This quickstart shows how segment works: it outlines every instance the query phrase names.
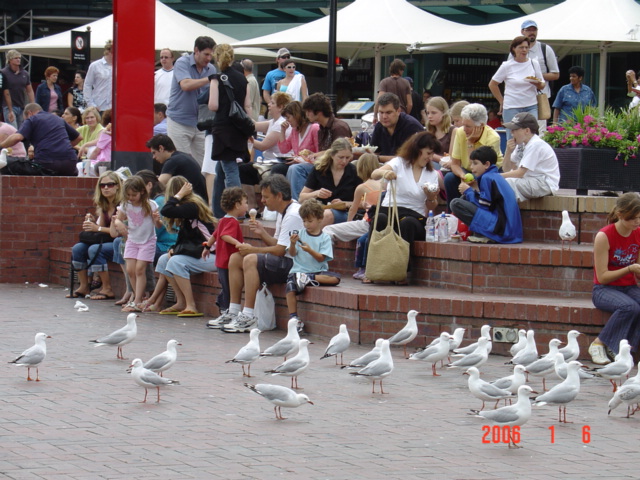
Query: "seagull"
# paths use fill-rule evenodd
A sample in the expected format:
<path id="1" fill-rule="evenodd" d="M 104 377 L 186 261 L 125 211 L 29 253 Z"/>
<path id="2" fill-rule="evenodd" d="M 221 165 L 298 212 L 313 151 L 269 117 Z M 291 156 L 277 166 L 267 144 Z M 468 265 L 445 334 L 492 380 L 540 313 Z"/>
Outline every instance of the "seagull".
<path id="1" fill-rule="evenodd" d="M 480 411 L 484 410 L 485 401 L 495 401 L 496 403 L 494 408 L 496 408 L 500 400 L 513 396 L 512 392 L 497 387 L 481 379 L 478 369 L 475 367 L 471 367 L 463 374 L 469 375 L 468 384 L 469 389 L 474 396 L 483 402 Z"/>
<path id="2" fill-rule="evenodd" d="M 534 337 L 534 330 L 527 330 L 527 343 L 524 349 L 520 350 L 511 360 L 505 364 L 518 364 L 527 365 L 534 362 L 538 357 L 538 353 L 537 348 Z"/>
<path id="3" fill-rule="evenodd" d="M 562 247 L 564 250 L 564 243 L 569 241 L 569 243 L 575 239 L 576 235 L 576 227 L 571 221 L 567 210 L 562 210 L 562 221 L 561 225 L 559 229 L 559 235 L 562 243 Z"/>
<path id="4" fill-rule="evenodd" d="M 487 350 L 487 353 L 490 353 L 492 348 L 491 327 L 490 325 L 483 325 L 481 328 L 481 337 L 485 337 L 488 341 L 486 346 Z M 478 341 L 462 348 L 457 348 L 453 350 L 457 354 L 469 354 L 473 352 L 476 348 Z"/>
<path id="5" fill-rule="evenodd" d="M 623 386 L 625 385 L 636 384 L 640 385 L 640 362 L 638 362 L 638 370 L 636 375 L 627 379 L 623 384 Z"/>
<path id="6" fill-rule="evenodd" d="M 609 407 L 608 414 L 622 403 L 627 404 L 627 414 L 626 418 L 629 418 L 631 414 L 635 412 L 635 407 L 632 413 L 630 405 L 640 403 L 640 384 L 632 384 L 626 384 L 619 388 L 614 394 L 613 398 L 609 401 L 608 406 Z"/>
<path id="7" fill-rule="evenodd" d="M 577 360 L 580 353 L 580 347 L 578 343 L 577 338 L 581 333 L 576 330 L 570 330 L 567 334 L 567 345 L 558 351 L 563 354 L 565 362 L 568 362 L 573 360 Z"/>
<path id="8" fill-rule="evenodd" d="M 118 347 L 117 352 L 117 359 L 124 359 L 122 352 L 122 347 L 134 340 L 137 334 L 137 330 L 136 319 L 138 315 L 134 313 L 130 313 L 127 317 L 127 325 L 118 330 L 115 331 L 110 334 L 95 340 L 89 341 L 92 343 L 96 343 L 95 347 L 109 345 Z"/>
<path id="9" fill-rule="evenodd" d="M 636 36 L 639 28 L 640 28 L 640 24 L 635 24 L 627 33 L 626 35 L 630 37 L 631 40 L 636 40 Z"/>
<path id="10" fill-rule="evenodd" d="M 373 349 L 368 352 L 360 357 L 352 361 L 347 365 L 340 367 L 343 368 L 362 368 L 366 366 L 372 362 L 380 357 L 381 348 L 383 340 L 382 338 L 378 338 L 375 343 Z"/>
<path id="11" fill-rule="evenodd" d="M 10 153 L 9 149 L 2 149 L 0 152 L 0 169 L 5 168 L 8 162 L 7 159 L 7 155 L 11 154 Z"/>
<path id="12" fill-rule="evenodd" d="M 526 380 L 525 371 L 525 367 L 521 365 L 515 365 L 513 370 L 513 374 L 505 377 L 500 378 L 490 383 L 496 387 L 510 392 L 515 395 L 518 391 L 519 387 L 525 384 Z"/>
<path id="13" fill-rule="evenodd" d="M 550 389 L 549 391 L 535 398 L 535 406 L 552 405 L 557 405 L 559 410 L 558 422 L 568 423 L 566 419 L 566 405 L 576 398 L 580 390 L 580 381 L 578 371 L 583 365 L 577 361 L 572 361 L 567 364 L 567 377 L 564 381 Z M 562 412 L 564 412 L 564 418 L 562 419 Z"/>
<path id="14" fill-rule="evenodd" d="M 527 334 L 526 330 L 522 329 L 521 328 L 518 332 L 518 342 L 513 345 L 510 349 L 510 353 L 512 357 L 514 356 L 520 351 L 526 347 L 527 341 L 526 334 Z"/>
<path id="15" fill-rule="evenodd" d="M 438 361 L 441 361 L 448 356 L 450 345 L 448 341 L 452 336 L 446 332 L 441 332 L 439 339 L 440 341 L 434 345 L 430 346 L 419 352 L 413 354 L 408 358 L 411 360 L 420 360 L 432 363 L 432 376 L 440 376 L 436 371 L 436 366 Z"/>
<path id="16" fill-rule="evenodd" d="M 628 343 L 624 344 L 621 344 L 618 360 L 600 368 L 595 368 L 595 375 L 609 380 L 613 386 L 613 392 L 617 391 L 617 385 L 616 380 L 620 381 L 624 377 L 631 371 L 634 365 L 633 359 L 630 353 L 630 346 Z"/>
<path id="17" fill-rule="evenodd" d="M 380 386 L 380 393 L 384 394 L 382 382 L 383 378 L 391 374 L 394 368 L 393 360 L 391 354 L 388 340 L 383 340 L 381 347 L 381 353 L 379 358 L 357 372 L 349 372 L 355 376 L 363 376 L 371 378 L 373 382 L 372 389 L 372 393 L 375 393 L 375 383 L 378 379 Z"/>
<path id="18" fill-rule="evenodd" d="M 147 369 L 160 374 L 160 376 L 163 376 L 163 372 L 173 366 L 177 359 L 177 351 L 176 346 L 183 345 L 176 340 L 172 339 L 167 342 L 167 347 L 166 351 L 153 357 L 142 366 Z"/>
<path id="19" fill-rule="evenodd" d="M 332 338 L 324 354 L 320 359 L 327 358 L 331 356 L 335 356 L 336 361 L 336 365 L 338 365 L 337 356 L 339 353 L 341 358 L 340 365 L 344 365 L 343 362 L 343 353 L 347 350 L 350 345 L 350 339 L 349 334 L 347 328 L 345 324 L 341 324 L 339 328 L 339 333 Z"/>
<path id="20" fill-rule="evenodd" d="M 389 339 L 390 345 L 402 345 L 404 348 L 404 352 L 405 358 L 408 358 L 406 348 L 407 344 L 414 340 L 418 333 L 418 329 L 416 321 L 416 317 L 420 313 L 415 310 L 410 310 L 407 314 L 408 321 L 406 325 L 398 332 Z"/>
<path id="21" fill-rule="evenodd" d="M 536 376 L 542 376 L 543 391 L 547 392 L 546 385 L 546 376 L 552 373 L 555 373 L 556 355 L 559 353 L 558 346 L 563 343 L 558 339 L 553 338 L 549 343 L 549 352 L 542 357 L 527 365 L 526 366 L 526 373 Z"/>
<path id="22" fill-rule="evenodd" d="M 44 360 L 46 356 L 46 338 L 53 338 L 45 333 L 40 332 L 35 335 L 35 344 L 20 354 L 17 358 L 10 362 L 7 362 L 20 366 L 27 367 L 28 371 L 27 380 L 30 381 L 34 380 L 30 376 L 30 368 L 36 368 L 36 377 L 35 381 L 40 381 L 38 367 Z"/>
<path id="23" fill-rule="evenodd" d="M 456 328 L 453 334 L 450 334 L 448 342 L 449 342 L 449 352 L 451 352 L 458 348 L 461 343 L 466 329 L 462 328 Z M 425 349 L 436 345 L 440 343 L 440 337 L 436 337 Z M 444 366 L 443 362 L 442 360 L 441 365 Z M 450 358 L 448 360 L 450 363 Z"/>
<path id="24" fill-rule="evenodd" d="M 497 425 L 510 427 L 517 426 L 521 426 L 528 422 L 531 416 L 531 403 L 529 399 L 530 395 L 536 393 L 532 388 L 527 385 L 521 385 L 517 390 L 518 400 L 514 405 L 507 406 L 493 410 L 483 411 L 471 410 L 475 415 L 486 419 Z M 509 444 L 509 448 L 520 448 L 512 438 L 510 433 Z"/>
<path id="25" fill-rule="evenodd" d="M 446 366 L 450 368 L 463 368 L 467 369 L 471 367 L 478 367 L 483 364 L 488 360 L 488 353 L 486 345 L 489 341 L 486 337 L 482 336 L 478 340 L 476 349 L 471 353 Z"/>
<path id="26" fill-rule="evenodd" d="M 614 361 L 616 361 L 620 360 L 622 351 L 622 347 L 625 345 L 629 345 L 629 344 L 628 340 L 624 339 L 621 339 L 619 343 L 619 353 L 614 357 Z"/>
<path id="27" fill-rule="evenodd" d="M 145 395 L 143 401 L 139 403 L 146 403 L 148 388 L 157 388 L 157 403 L 160 403 L 160 387 L 171 385 L 178 385 L 179 382 L 162 377 L 156 373 L 144 367 L 141 359 L 138 358 L 133 360 L 130 366 L 131 370 L 131 374 L 134 380 L 137 384 L 145 389 Z"/>
<path id="28" fill-rule="evenodd" d="M 297 353 L 300 337 L 297 329 L 298 319 L 294 317 L 288 321 L 287 335 L 282 339 L 261 353 L 260 356 L 275 356 L 284 357 L 285 361 L 287 356 Z"/>
<path id="29" fill-rule="evenodd" d="M 558 353 L 556 356 L 555 371 L 557 376 L 563 380 L 567 378 L 567 364 L 562 353 Z M 595 374 L 583 368 L 578 369 L 579 378 L 582 380 L 594 378 Z"/>
<path id="30" fill-rule="evenodd" d="M 243 376 L 251 377 L 250 372 L 250 368 L 251 364 L 260 357 L 259 335 L 261 332 L 259 329 L 255 328 L 250 331 L 250 339 L 248 343 L 240 349 L 234 358 L 226 361 L 225 363 L 240 363 L 242 367 Z M 245 373 L 244 365 L 248 365 L 248 373 Z"/>
<path id="31" fill-rule="evenodd" d="M 265 371 L 265 373 L 269 373 L 273 375 L 282 375 L 291 377 L 291 389 L 299 389 L 297 380 L 299 375 L 308 368 L 310 361 L 308 350 L 309 340 L 305 339 L 301 339 L 299 342 L 299 350 L 296 356 L 291 358 L 272 370 Z M 294 385 L 294 379 L 295 381 L 295 388 Z"/>
<path id="32" fill-rule="evenodd" d="M 314 405 L 307 395 L 297 393 L 286 387 L 270 384 L 257 384 L 255 385 L 244 383 L 244 386 L 267 399 L 269 401 L 274 405 L 274 410 L 277 420 L 283 420 L 287 417 L 283 417 L 281 411 L 281 407 L 296 408 L 303 404 L 307 403 Z"/>

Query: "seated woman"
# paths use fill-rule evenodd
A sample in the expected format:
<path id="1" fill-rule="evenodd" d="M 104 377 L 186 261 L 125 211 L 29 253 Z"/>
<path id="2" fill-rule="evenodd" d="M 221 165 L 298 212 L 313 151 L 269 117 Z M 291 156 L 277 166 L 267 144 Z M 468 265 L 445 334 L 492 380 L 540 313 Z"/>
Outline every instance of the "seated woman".
<path id="1" fill-rule="evenodd" d="M 111 162 L 112 138 L 112 113 L 111 109 L 108 109 L 103 112 L 102 120 L 104 127 L 100 134 L 97 142 L 95 148 L 88 156 L 91 161 L 92 167 L 96 168 L 98 163 L 103 162 L 102 165 L 105 165 Z"/>
<path id="2" fill-rule="evenodd" d="M 102 287 L 98 294 L 91 295 L 90 300 L 106 300 L 115 298 L 110 281 L 107 262 L 113 260 L 113 241 L 104 241 L 103 243 L 91 245 L 81 242 L 76 244 L 72 249 L 72 264 L 77 273 L 80 284 L 78 289 L 68 295 L 69 298 L 84 297 L 90 293 L 89 277 L 87 272 L 87 268 L 92 272 L 97 272 L 102 283 Z M 122 183 L 119 176 L 114 172 L 108 171 L 99 176 L 94 195 L 94 203 L 96 207 L 97 220 L 89 213 L 83 224 L 83 230 L 89 232 L 98 232 L 109 234 L 112 218 L 115 218 L 116 209 L 123 199 Z"/>
<path id="3" fill-rule="evenodd" d="M 486 124 L 488 117 L 486 108 L 480 104 L 469 104 L 463 108 L 461 113 L 462 123 L 462 128 L 457 129 L 451 152 L 451 158 L 450 171 L 445 176 L 444 182 L 448 207 L 452 199 L 461 197 L 458 188 L 462 179 L 469 171 L 469 155 L 471 151 L 482 146 L 491 146 L 495 151 L 498 157 L 497 166 L 500 170 L 502 166 L 503 158 L 500 148 L 500 137 L 498 133 Z"/>
<path id="4" fill-rule="evenodd" d="M 104 126 L 101 124 L 102 118 L 98 110 L 94 107 L 89 107 L 82 113 L 82 123 L 84 124 L 77 129 L 83 140 L 74 147 L 78 152 L 78 158 L 81 159 L 87 156 L 91 147 L 95 147 L 97 143 L 100 133 Z"/>
<path id="5" fill-rule="evenodd" d="M 272 95 L 268 105 L 269 116 L 272 118 L 268 121 L 258 122 L 255 124 L 257 132 L 265 133 L 264 140 L 252 140 L 254 148 L 262 152 L 263 161 L 275 163 L 285 161 L 285 156 L 289 155 L 289 150 L 283 152 L 279 148 L 278 143 L 280 139 L 281 124 L 285 122 L 285 118 L 281 114 L 286 105 L 291 102 L 291 98 L 288 94 L 281 92 L 277 92 Z"/>
<path id="6" fill-rule="evenodd" d="M 434 154 L 434 161 L 440 165 L 433 165 L 437 168 L 441 167 L 448 168 L 449 162 L 445 164 L 440 163 L 442 158 L 449 155 L 451 145 L 456 129 L 452 124 L 452 120 L 450 114 L 448 105 L 445 99 L 441 97 L 430 97 L 425 109 L 426 115 L 426 130 L 431 133 L 437 138 L 441 145 L 441 149 Z"/>
<path id="7" fill-rule="evenodd" d="M 299 197 L 301 203 L 313 197 L 328 206 L 332 204 L 340 205 L 341 209 L 333 208 L 325 208 L 324 214 L 323 227 L 330 224 L 345 222 L 348 215 L 347 211 L 353 203 L 355 189 L 363 181 L 358 177 L 355 166 L 350 163 L 353 158 L 351 143 L 345 138 L 339 138 L 332 143 L 331 147 L 315 164 Z"/>
<path id="8" fill-rule="evenodd" d="M 297 101 L 293 101 L 285 106 L 282 111 L 281 115 L 286 120 L 282 122 L 278 147 L 281 151 L 288 152 L 292 152 L 293 156 L 287 160 L 285 164 L 280 163 L 273 166 L 271 172 L 273 174 L 281 174 L 286 176 L 289 166 L 296 163 L 313 162 L 307 155 L 319 152 L 318 138 L 319 124 L 315 123 L 310 123 L 302 108 L 302 104 Z"/>
<path id="9" fill-rule="evenodd" d="M 156 270 L 173 288 L 176 296 L 176 303 L 160 312 L 160 314 L 175 315 L 182 317 L 198 317 L 203 315 L 197 309 L 190 281 L 191 275 L 215 271 L 215 255 L 209 255 L 206 259 L 202 258 L 203 242 L 207 241 L 214 229 L 213 224 L 214 218 L 210 208 L 204 200 L 192 191 L 192 186 L 183 176 L 174 176 L 169 181 L 166 188 L 166 203 L 161 210 L 161 215 L 167 218 L 166 223 L 169 231 L 174 232 L 179 227 L 176 244 L 170 248 L 168 252 L 160 257 L 157 263 Z M 154 305 L 158 308 L 163 300 L 159 295 Z"/>
<path id="10" fill-rule="evenodd" d="M 640 273 L 640 265 L 637 260 L 640 249 L 640 196 L 636 193 L 626 193 L 618 198 L 615 206 L 608 216 L 609 224 L 597 233 L 594 242 L 594 284 L 592 294 L 592 302 L 598 309 L 613 313 L 601 332 L 588 349 L 594 363 L 601 365 L 611 362 L 607 355 L 607 350 L 613 351 L 613 355 L 619 353 L 620 340 L 627 339 L 636 358 L 640 341 L 640 289 L 637 284 Z"/>
<path id="11" fill-rule="evenodd" d="M 80 111 L 75 107 L 67 107 L 62 114 L 62 117 L 65 122 L 77 130 L 82 126 L 82 115 Z"/>
<path id="12" fill-rule="evenodd" d="M 285 77 L 276 83 L 276 91 L 281 92 L 285 92 L 290 95 L 293 100 L 303 102 L 309 96 L 306 80 L 303 74 L 296 73 L 296 67 L 294 59 L 290 59 L 285 61 L 284 65 Z"/>
<path id="13" fill-rule="evenodd" d="M 383 179 L 397 182 L 397 203 L 400 220 L 400 234 L 402 238 L 411 244 L 415 241 L 424 241 L 426 236 L 425 227 L 428 210 L 433 210 L 437 207 L 439 190 L 443 188 L 443 180 L 432 164 L 433 155 L 440 147 L 438 140 L 430 132 L 422 132 L 413 135 L 398 150 L 398 156 L 394 158 L 373 172 L 371 177 L 376 180 Z M 388 194 L 382 201 L 377 226 L 378 232 L 386 227 L 390 213 L 390 199 Z M 428 185 L 438 185 L 437 189 L 429 189 Z M 372 283 L 365 278 L 363 283 Z M 371 231 L 374 225 L 372 220 L 370 226 Z M 371 218 L 375 215 L 370 211 Z"/>

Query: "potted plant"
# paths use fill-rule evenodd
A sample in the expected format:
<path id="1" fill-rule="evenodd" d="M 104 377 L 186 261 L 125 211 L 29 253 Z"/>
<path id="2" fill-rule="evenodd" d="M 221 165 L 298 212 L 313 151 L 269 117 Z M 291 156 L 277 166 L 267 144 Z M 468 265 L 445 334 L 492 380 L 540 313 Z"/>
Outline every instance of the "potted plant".
<path id="1" fill-rule="evenodd" d="M 574 188 L 581 194 L 586 194 L 586 190 L 614 190 L 619 191 L 640 190 L 640 160 L 636 159 L 640 145 L 640 116 L 637 109 L 630 112 L 617 112 L 609 108 L 603 117 L 599 117 L 596 109 L 592 107 L 578 107 L 573 111 L 574 119 L 549 127 L 543 137 L 555 150 L 559 161 L 561 177 L 560 188 Z"/>

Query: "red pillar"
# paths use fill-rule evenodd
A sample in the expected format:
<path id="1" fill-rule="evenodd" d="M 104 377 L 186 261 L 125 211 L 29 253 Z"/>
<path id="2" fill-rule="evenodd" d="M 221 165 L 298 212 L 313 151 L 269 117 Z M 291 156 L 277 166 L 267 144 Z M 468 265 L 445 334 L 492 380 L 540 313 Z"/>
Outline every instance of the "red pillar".
<path id="1" fill-rule="evenodd" d="M 152 168 L 152 159 L 145 143 L 152 136 L 153 126 L 154 71 L 155 57 L 155 0 L 113 0 L 114 18 L 114 37 L 113 102 L 114 129 L 112 163 L 114 169 L 127 165 L 134 172 L 144 168 Z"/>

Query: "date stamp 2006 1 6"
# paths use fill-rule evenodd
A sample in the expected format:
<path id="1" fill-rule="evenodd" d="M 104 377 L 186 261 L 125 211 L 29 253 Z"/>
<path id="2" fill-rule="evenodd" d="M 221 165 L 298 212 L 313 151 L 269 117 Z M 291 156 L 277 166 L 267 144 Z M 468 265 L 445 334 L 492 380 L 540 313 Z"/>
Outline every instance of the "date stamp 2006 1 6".
<path id="1" fill-rule="evenodd" d="M 518 444 L 521 440 L 521 431 L 519 426 L 490 426 L 486 425 L 482 427 L 483 434 L 482 437 L 482 443 L 488 444 L 495 443 L 511 443 Z M 584 425 L 581 430 L 582 432 L 582 441 L 585 445 L 591 443 L 591 430 L 589 425 Z M 550 443 L 554 444 L 556 440 L 555 431 L 555 426 L 549 426 L 548 429 L 550 432 Z"/>

